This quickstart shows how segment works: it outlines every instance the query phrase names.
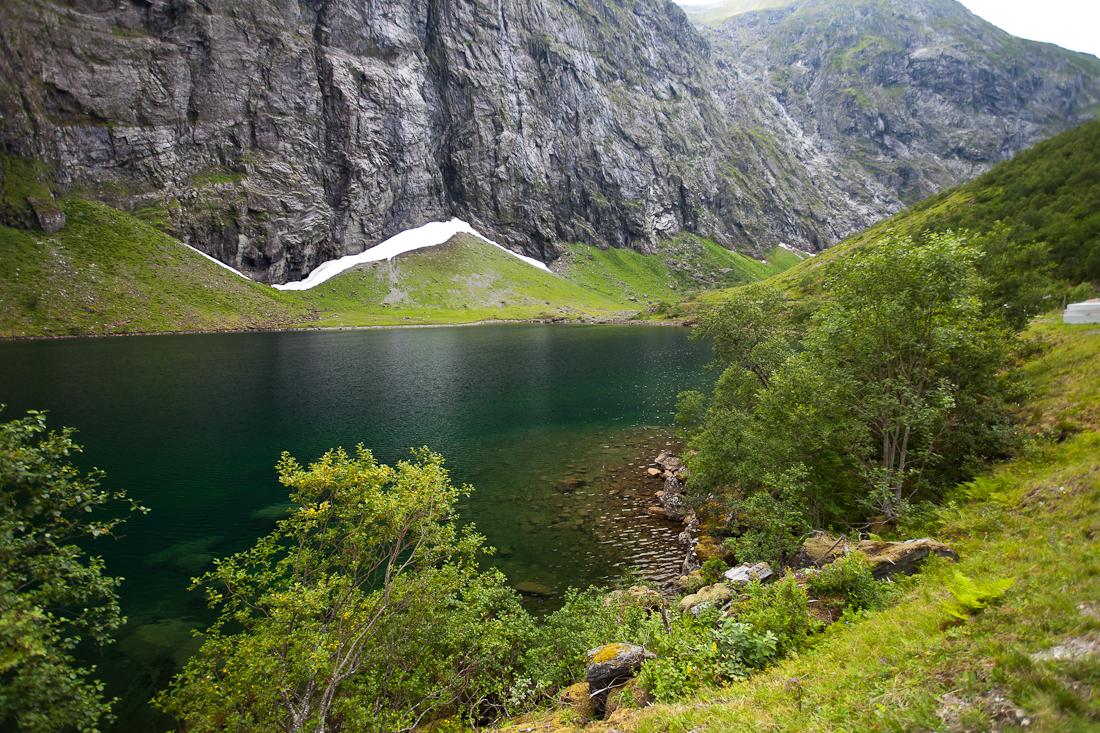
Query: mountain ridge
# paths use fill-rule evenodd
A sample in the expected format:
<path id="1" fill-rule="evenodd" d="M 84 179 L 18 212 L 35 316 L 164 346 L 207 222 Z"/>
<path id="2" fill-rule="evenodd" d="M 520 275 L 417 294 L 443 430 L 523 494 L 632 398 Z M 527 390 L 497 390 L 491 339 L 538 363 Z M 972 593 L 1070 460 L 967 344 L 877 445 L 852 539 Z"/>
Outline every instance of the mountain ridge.
<path id="1" fill-rule="evenodd" d="M 263 282 L 298 281 L 325 261 L 362 251 L 402 230 L 456 216 L 515 251 L 550 262 L 574 242 L 656 253 L 661 242 L 687 232 L 759 258 L 781 243 L 819 251 L 926 195 L 971 178 L 1010 153 L 1094 115 L 1100 100 L 1100 63 L 1030 46 L 960 16 L 952 37 L 977 37 L 973 47 L 926 52 L 891 33 L 942 41 L 936 18 L 953 18 L 961 7 L 949 0 L 922 1 L 927 28 L 883 21 L 881 44 L 858 29 L 872 9 L 907 18 L 907 3 L 850 1 L 833 17 L 812 1 L 790 10 L 745 12 L 720 29 L 692 25 L 678 5 L 656 0 L 582 0 L 557 2 L 436 0 L 274 4 L 261 0 L 172 0 L 120 6 L 96 0 L 76 0 L 64 6 L 14 0 L 0 7 L 0 147 L 50 165 L 57 194 L 77 193 L 128 211 Z M 994 57 L 1019 42 L 1025 44 L 1006 71 Z M 0 215 L 9 226 L 29 218 L 8 207 Z M 852 81 L 868 68 L 879 75 L 864 85 Z M 950 133 L 961 121 L 973 138 Z M 793 22 L 808 32 L 791 37 Z"/>

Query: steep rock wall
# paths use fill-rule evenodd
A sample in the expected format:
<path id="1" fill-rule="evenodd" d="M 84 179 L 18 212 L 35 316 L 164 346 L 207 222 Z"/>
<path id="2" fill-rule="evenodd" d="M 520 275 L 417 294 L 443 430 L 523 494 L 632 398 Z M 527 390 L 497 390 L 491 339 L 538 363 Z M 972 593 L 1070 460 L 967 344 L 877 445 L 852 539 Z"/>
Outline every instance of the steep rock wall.
<path id="1" fill-rule="evenodd" d="M 51 162 L 61 185 L 129 210 L 258 279 L 278 283 L 303 277 L 323 261 L 362 251 L 398 231 L 458 215 L 492 238 L 528 255 L 550 260 L 563 240 L 654 251 L 661 238 L 687 230 L 756 255 L 781 242 L 817 250 L 902 207 L 902 200 L 964 180 L 1013 150 L 1067 127 L 1096 101 L 1096 76 L 1075 67 L 1048 81 L 1045 68 L 1031 74 L 1034 89 L 974 117 L 975 138 L 950 132 L 974 79 L 959 74 L 983 48 L 929 54 L 939 37 L 934 27 L 902 58 L 896 40 L 850 52 L 868 16 L 857 2 L 849 16 L 746 14 L 704 37 L 673 3 L 659 0 L 350 0 L 344 2 L 277 0 L 74 0 L 66 5 L 10 0 L 0 5 L 0 142 L 7 151 Z M 871 95 L 902 85 L 905 114 L 867 108 L 845 65 L 836 66 L 837 51 L 871 57 L 852 74 L 872 69 Z M 1070 112 L 1058 120 L 1039 122 L 1059 93 Z M 930 23 L 954 5 L 950 0 L 928 0 Z M 903 81 L 890 81 L 897 65 L 906 64 Z M 804 30 L 824 18 L 826 31 Z"/>

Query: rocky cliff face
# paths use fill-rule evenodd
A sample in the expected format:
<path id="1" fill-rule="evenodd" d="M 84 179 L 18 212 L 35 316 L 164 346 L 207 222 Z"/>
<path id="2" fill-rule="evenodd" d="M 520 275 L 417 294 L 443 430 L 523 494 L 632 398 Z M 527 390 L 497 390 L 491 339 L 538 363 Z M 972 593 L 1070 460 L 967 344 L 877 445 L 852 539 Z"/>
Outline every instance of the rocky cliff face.
<path id="1" fill-rule="evenodd" d="M 688 230 L 745 252 L 764 252 L 779 241 L 816 250 L 930 192 L 964 180 L 1014 151 L 1089 117 L 1100 100 L 1100 64 L 1088 57 L 1014 39 L 975 19 L 950 0 L 845 3 L 805 2 L 794 8 L 743 14 L 717 25 L 696 28 L 672 2 L 642 0 L 73 0 L 65 5 L 7 0 L 0 7 L 0 144 L 12 153 L 49 162 L 59 185 L 132 211 L 231 265 L 270 283 L 298 279 L 327 259 L 361 251 L 401 230 L 456 215 L 520 252 L 550 260 L 563 241 L 654 251 L 661 238 Z"/>

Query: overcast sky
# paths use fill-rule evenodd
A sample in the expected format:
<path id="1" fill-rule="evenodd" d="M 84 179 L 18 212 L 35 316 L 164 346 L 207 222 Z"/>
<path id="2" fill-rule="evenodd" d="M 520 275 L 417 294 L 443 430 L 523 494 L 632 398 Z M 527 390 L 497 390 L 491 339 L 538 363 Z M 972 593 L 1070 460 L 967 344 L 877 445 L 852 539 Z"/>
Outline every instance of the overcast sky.
<path id="1" fill-rule="evenodd" d="M 1052 43 L 1068 49 L 1092 54 L 1100 58 L 1100 0 L 1003 0 L 959 0 L 972 12 L 1011 34 L 1025 38 Z M 675 0 L 682 5 L 709 4 L 704 0 Z"/>

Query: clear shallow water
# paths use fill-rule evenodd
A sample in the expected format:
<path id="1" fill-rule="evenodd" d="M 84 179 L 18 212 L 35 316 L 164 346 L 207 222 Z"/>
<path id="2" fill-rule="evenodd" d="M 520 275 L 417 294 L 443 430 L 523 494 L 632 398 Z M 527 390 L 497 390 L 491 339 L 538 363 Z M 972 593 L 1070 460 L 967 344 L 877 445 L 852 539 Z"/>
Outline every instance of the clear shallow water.
<path id="1" fill-rule="evenodd" d="M 445 456 L 453 481 L 476 487 L 461 511 L 502 553 L 492 560 L 513 582 L 534 581 L 559 591 L 617 576 L 625 565 L 641 565 L 657 578 L 673 573 L 665 540 L 675 534 L 670 525 L 643 518 L 645 501 L 629 473 L 649 462 L 669 431 L 642 427 L 671 425 L 677 392 L 702 386 L 708 352 L 690 347 L 685 328 L 635 326 L 506 324 L 476 327 L 361 331 L 185 335 L 0 343 L 0 419 L 14 419 L 28 409 L 48 410 L 51 427 L 74 426 L 85 451 L 81 463 L 106 470 L 105 487 L 123 489 L 153 510 L 124 524 L 121 538 L 93 543 L 112 574 L 127 578 L 121 589 L 123 608 L 131 620 L 106 658 L 96 661 L 113 694 L 124 697 L 116 730 L 164 730 L 167 726 L 144 712 L 148 691 L 162 684 L 196 646 L 189 633 L 210 619 L 199 594 L 186 591 L 191 576 L 203 573 L 213 558 L 244 549 L 271 528 L 287 498 L 273 467 L 284 449 L 306 464 L 331 447 L 366 444 L 383 463 L 403 459 L 411 446 L 425 445 Z M 561 491 L 568 477 L 585 481 L 577 491 Z"/>

